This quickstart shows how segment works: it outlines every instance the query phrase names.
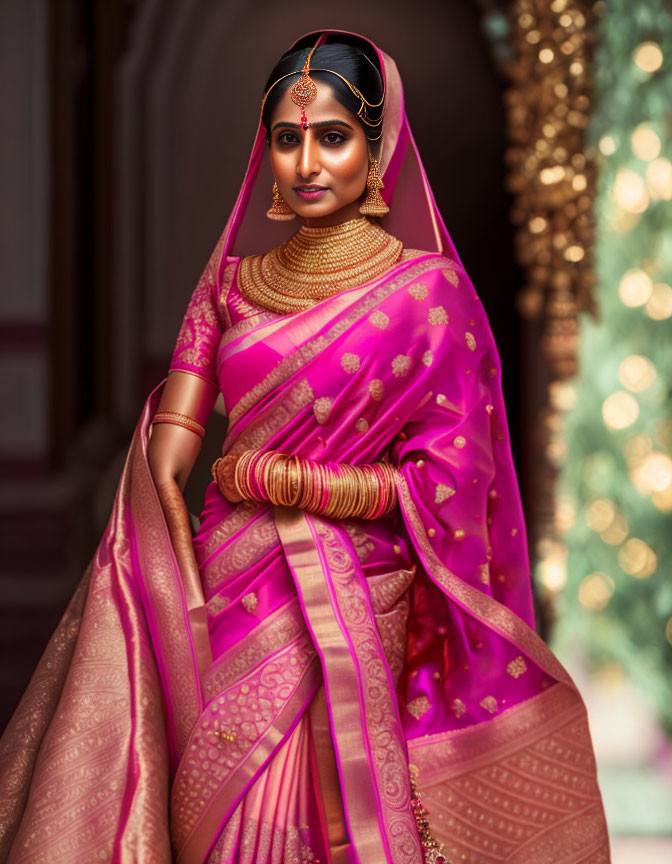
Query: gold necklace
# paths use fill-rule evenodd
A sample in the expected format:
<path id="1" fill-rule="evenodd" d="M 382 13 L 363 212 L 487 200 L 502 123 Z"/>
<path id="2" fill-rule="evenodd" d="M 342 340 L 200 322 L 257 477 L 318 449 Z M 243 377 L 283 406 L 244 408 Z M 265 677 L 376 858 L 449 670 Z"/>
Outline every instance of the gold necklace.
<path id="1" fill-rule="evenodd" d="M 383 274 L 401 259 L 403 243 L 364 216 L 329 227 L 302 227 L 290 240 L 265 254 L 246 257 L 241 260 L 238 277 L 238 290 L 250 303 L 281 314 L 302 311 L 341 291 L 370 281 Z"/>

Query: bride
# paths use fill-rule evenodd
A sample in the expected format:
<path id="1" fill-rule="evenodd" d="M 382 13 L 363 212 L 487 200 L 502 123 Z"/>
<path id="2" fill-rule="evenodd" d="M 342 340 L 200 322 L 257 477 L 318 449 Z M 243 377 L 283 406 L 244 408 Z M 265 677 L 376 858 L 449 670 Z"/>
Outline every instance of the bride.
<path id="1" fill-rule="evenodd" d="M 298 39 L 268 76 L 249 166 L 227 225 L 186 310 L 167 380 L 149 397 L 132 442 L 107 530 L 0 744 L 1 860 L 12 862 L 205 862 L 414 864 L 448 862 L 609 862 L 608 844 L 585 708 L 570 676 L 535 633 L 523 512 L 510 449 L 499 358 L 486 315 L 439 214 L 406 118 L 401 81 L 393 60 L 364 36 L 320 30 Z M 230 423 L 194 536 L 182 494 L 215 401 L 221 393 Z"/>

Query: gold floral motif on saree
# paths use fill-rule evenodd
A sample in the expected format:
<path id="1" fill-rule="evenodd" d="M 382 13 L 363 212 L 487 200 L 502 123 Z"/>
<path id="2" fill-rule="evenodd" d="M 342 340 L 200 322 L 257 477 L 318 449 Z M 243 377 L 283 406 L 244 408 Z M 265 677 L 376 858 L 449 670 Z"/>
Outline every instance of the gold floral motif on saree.
<path id="1" fill-rule="evenodd" d="M 392 371 L 394 376 L 398 378 L 406 376 L 410 370 L 412 361 L 410 356 L 401 354 L 398 354 L 391 362 Z"/>
<path id="2" fill-rule="evenodd" d="M 384 382 L 380 379 L 372 379 L 369 383 L 369 391 L 371 398 L 375 401 L 381 401 L 384 396 Z"/>
<path id="3" fill-rule="evenodd" d="M 388 315 L 380 310 L 373 311 L 368 319 L 371 324 L 378 329 L 383 330 L 389 326 L 390 320 Z"/>
<path id="4" fill-rule="evenodd" d="M 439 326 L 449 324 L 449 317 L 444 307 L 442 306 L 437 306 L 429 309 L 427 322 L 432 326 Z"/>
<path id="5" fill-rule="evenodd" d="M 452 285 L 457 286 L 459 285 L 459 276 L 455 269 L 449 266 L 442 269 L 442 274 Z M 454 267 L 457 267 L 457 262 L 452 262 Z"/>
<path id="6" fill-rule="evenodd" d="M 488 695 L 479 702 L 480 706 L 490 713 L 495 714 L 498 710 L 499 706 L 496 698 L 492 695 Z"/>
<path id="7" fill-rule="evenodd" d="M 455 494 L 456 490 L 449 486 L 441 483 L 436 486 L 434 501 L 435 503 L 440 504 Z"/>
<path id="8" fill-rule="evenodd" d="M 428 295 L 428 288 L 426 284 L 419 281 L 418 283 L 410 287 L 408 292 L 411 297 L 416 300 L 421 301 L 427 299 Z"/>
<path id="9" fill-rule="evenodd" d="M 411 715 L 417 720 L 418 720 L 430 710 L 431 706 L 429 699 L 425 696 L 420 696 L 407 703 L 406 708 Z"/>
<path id="10" fill-rule="evenodd" d="M 527 664 L 522 656 L 519 656 L 507 664 L 507 673 L 514 678 L 518 678 L 527 671 Z"/>
<path id="11" fill-rule="evenodd" d="M 214 616 L 229 606 L 231 602 L 230 598 L 221 594 L 216 594 L 208 600 L 206 606 L 208 615 Z"/>
<path id="12" fill-rule="evenodd" d="M 342 355 L 341 360 L 341 366 L 347 374 L 354 374 L 359 370 L 361 361 L 359 356 L 354 353 L 347 352 Z"/>
<path id="13" fill-rule="evenodd" d="M 242 597 L 241 602 L 242 605 L 248 613 L 253 614 L 256 610 L 258 606 L 258 599 L 256 593 L 250 592 Z"/>
<path id="14" fill-rule="evenodd" d="M 452 700 L 451 706 L 451 710 L 455 717 L 459 719 L 466 713 L 467 709 L 462 699 L 457 697 Z"/>
<path id="15" fill-rule="evenodd" d="M 321 425 L 325 425 L 328 421 L 333 401 L 331 397 L 320 397 L 315 400 L 313 404 L 313 409 L 316 420 Z"/>

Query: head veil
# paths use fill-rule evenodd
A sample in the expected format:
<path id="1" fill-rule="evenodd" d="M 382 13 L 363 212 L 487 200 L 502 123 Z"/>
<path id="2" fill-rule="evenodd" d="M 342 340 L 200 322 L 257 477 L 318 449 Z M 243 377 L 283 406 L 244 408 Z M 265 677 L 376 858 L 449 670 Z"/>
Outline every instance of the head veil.
<path id="1" fill-rule="evenodd" d="M 411 131 L 405 109 L 402 81 L 395 61 L 366 37 L 343 30 L 318 30 L 306 34 L 290 45 L 290 50 L 303 46 L 309 47 L 340 35 L 361 40 L 361 49 L 377 57 L 382 71 L 386 103 L 380 164 L 384 187 L 381 194 L 390 207 L 390 212 L 380 223 L 385 230 L 402 241 L 404 247 L 442 254 L 461 263 L 439 212 Z M 270 202 L 273 179 L 265 141 L 267 131 L 262 124 L 260 114 L 256 136 L 241 189 L 220 240 L 223 262 L 227 255 L 242 256 L 264 252 L 288 239 L 298 229 L 295 222 L 272 223 L 265 215 Z"/>

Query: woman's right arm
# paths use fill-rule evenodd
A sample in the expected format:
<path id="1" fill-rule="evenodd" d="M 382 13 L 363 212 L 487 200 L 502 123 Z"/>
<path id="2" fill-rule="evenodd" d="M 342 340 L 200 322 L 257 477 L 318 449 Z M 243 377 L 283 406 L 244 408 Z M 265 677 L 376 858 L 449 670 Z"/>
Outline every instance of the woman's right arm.
<path id="1" fill-rule="evenodd" d="M 196 560 L 193 548 L 190 517 L 182 493 L 201 448 L 201 436 L 196 432 L 170 422 L 162 422 L 151 425 L 148 447 L 148 462 L 168 527 L 177 560 L 184 583 L 200 593 L 202 589 Z M 188 372 L 170 371 L 156 412 L 174 412 L 196 420 L 200 425 L 205 425 L 218 394 L 217 386 L 204 379 Z"/>

